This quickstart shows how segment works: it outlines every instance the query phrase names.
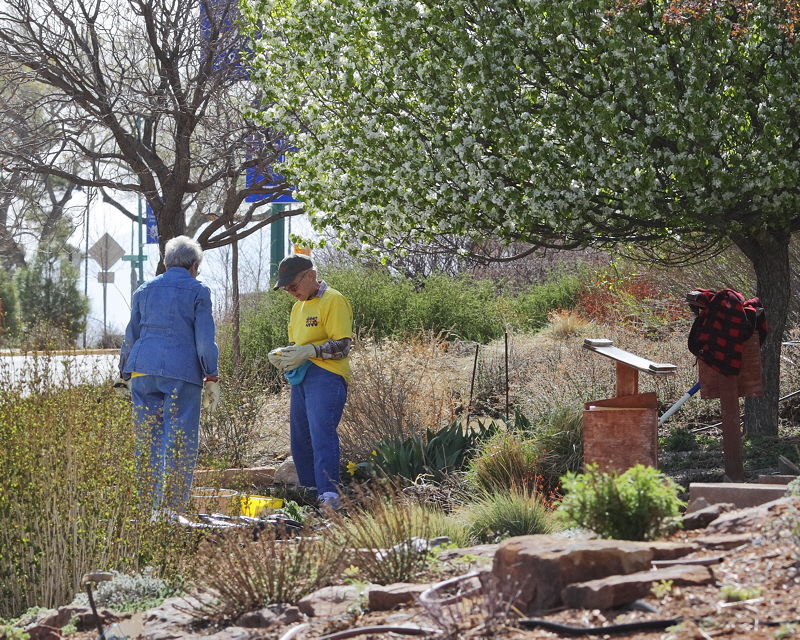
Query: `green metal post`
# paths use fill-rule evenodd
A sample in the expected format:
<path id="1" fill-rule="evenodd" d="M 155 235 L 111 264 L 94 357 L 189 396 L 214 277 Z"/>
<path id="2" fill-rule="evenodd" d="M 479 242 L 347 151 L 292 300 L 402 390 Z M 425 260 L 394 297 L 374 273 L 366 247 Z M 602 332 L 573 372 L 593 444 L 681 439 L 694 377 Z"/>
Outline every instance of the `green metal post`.
<path id="1" fill-rule="evenodd" d="M 270 225 L 271 234 L 270 249 L 270 277 L 273 281 L 277 276 L 277 270 L 280 262 L 286 254 L 285 243 L 284 239 L 285 235 L 285 217 L 274 221 Z M 285 208 L 287 204 L 279 203 L 273 203 L 271 206 L 272 215 L 282 212 Z"/>

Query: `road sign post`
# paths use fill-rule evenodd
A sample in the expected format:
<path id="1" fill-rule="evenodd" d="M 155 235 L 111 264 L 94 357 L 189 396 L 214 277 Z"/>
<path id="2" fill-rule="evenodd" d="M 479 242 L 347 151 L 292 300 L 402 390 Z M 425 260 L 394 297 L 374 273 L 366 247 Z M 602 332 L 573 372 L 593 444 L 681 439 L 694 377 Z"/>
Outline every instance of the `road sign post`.
<path id="1" fill-rule="evenodd" d="M 89 250 L 89 255 L 101 266 L 101 271 L 98 275 L 98 281 L 102 283 L 103 287 L 103 335 L 106 336 L 107 330 L 107 284 L 114 282 L 113 272 L 109 272 L 109 268 L 121 259 L 124 255 L 124 249 L 106 232 Z"/>

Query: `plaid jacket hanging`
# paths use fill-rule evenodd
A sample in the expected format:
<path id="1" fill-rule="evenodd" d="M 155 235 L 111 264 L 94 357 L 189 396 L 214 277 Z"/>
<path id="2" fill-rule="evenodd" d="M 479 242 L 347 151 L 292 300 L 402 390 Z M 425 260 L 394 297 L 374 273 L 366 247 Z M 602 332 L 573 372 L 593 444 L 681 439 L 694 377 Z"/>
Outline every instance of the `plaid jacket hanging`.
<path id="1" fill-rule="evenodd" d="M 689 305 L 697 315 L 689 334 L 688 345 L 690 352 L 713 369 L 726 376 L 739 375 L 742 363 L 743 344 L 757 329 L 761 343 L 769 330 L 763 307 L 759 298 L 745 299 L 741 293 L 728 289 L 715 292 L 698 288 L 698 294 L 695 303 Z"/>

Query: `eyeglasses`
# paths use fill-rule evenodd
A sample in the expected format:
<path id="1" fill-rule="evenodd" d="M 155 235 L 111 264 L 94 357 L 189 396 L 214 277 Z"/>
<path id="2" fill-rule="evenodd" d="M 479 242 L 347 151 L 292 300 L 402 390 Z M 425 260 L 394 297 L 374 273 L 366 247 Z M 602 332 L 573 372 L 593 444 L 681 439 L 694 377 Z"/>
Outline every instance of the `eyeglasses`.
<path id="1" fill-rule="evenodd" d="M 300 275 L 293 283 L 284 287 L 285 291 L 292 294 L 296 292 L 303 278 L 310 273 L 310 270 L 307 270 Z"/>

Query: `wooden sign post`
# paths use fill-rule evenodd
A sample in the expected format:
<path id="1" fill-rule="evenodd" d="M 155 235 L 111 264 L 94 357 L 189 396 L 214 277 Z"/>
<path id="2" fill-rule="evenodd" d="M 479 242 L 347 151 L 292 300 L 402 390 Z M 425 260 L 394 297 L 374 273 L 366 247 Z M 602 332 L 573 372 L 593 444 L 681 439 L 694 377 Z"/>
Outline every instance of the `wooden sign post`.
<path id="1" fill-rule="evenodd" d="M 700 392 L 703 399 L 720 399 L 722 424 L 725 474 L 731 481 L 740 482 L 744 480 L 744 473 L 742 457 L 739 397 L 763 395 L 760 352 L 760 338 L 755 332 L 743 345 L 742 363 L 740 374 L 735 376 L 724 376 L 698 359 L 698 371 L 700 383 Z"/>
<path id="2" fill-rule="evenodd" d="M 587 339 L 584 343 L 584 348 L 614 360 L 616 364 L 616 394 L 615 398 L 586 402 L 584 413 L 584 464 L 596 463 L 601 470 L 614 470 L 622 472 L 638 464 L 658 467 L 657 445 L 658 415 L 656 393 L 639 393 L 638 384 L 639 372 L 651 375 L 674 375 L 676 365 L 654 362 L 613 346 L 612 341 L 605 339 Z"/>

